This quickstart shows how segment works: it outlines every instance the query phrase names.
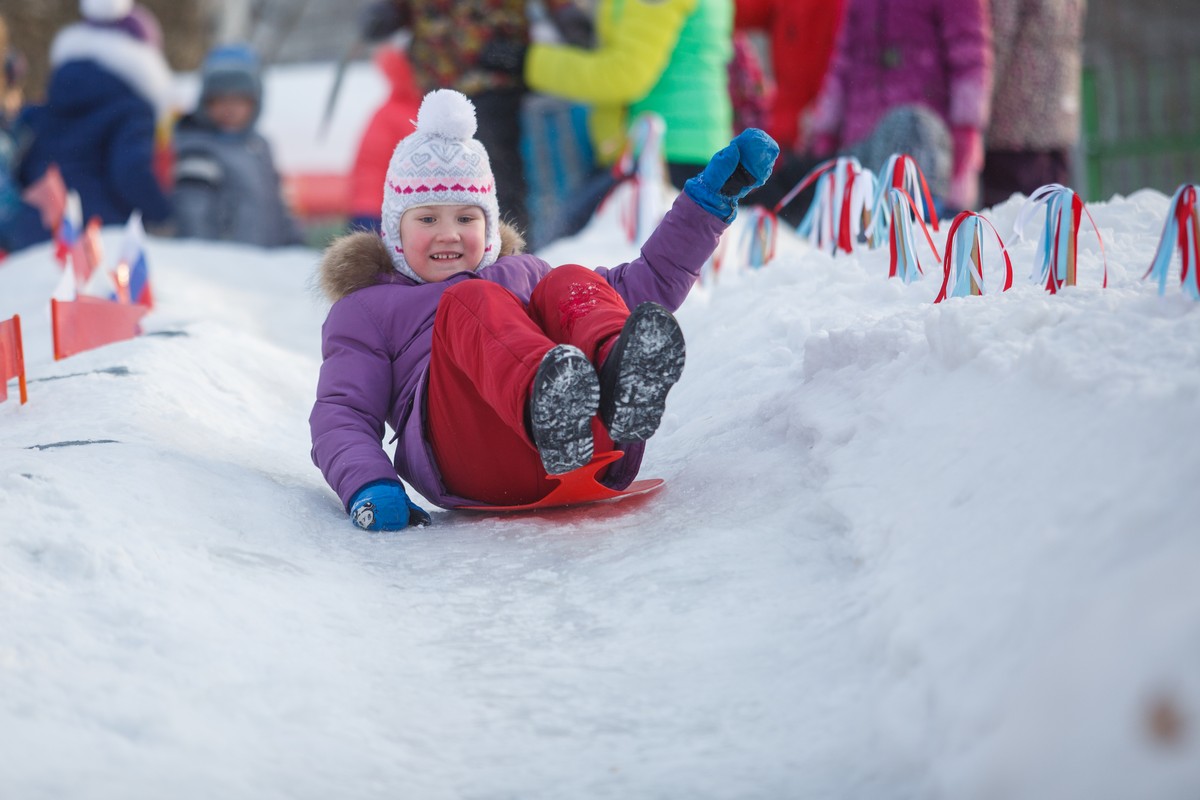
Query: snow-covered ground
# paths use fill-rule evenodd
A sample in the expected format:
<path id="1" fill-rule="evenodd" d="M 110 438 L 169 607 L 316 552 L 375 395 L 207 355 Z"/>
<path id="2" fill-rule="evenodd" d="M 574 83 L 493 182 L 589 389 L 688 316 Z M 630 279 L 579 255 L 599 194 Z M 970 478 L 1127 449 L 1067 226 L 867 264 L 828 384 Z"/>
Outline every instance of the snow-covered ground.
<path id="1" fill-rule="evenodd" d="M 1106 242 L 1111 285 L 1100 290 L 1098 247 L 1081 236 L 1081 286 L 1054 296 L 1023 282 L 1006 294 L 931 303 L 938 280 L 888 281 L 886 251 L 831 258 L 787 237 L 777 260 L 761 271 L 727 272 L 693 293 L 679 315 L 689 340 L 689 364 L 642 470 L 669 483 L 648 501 L 532 517 L 497 518 L 438 511 L 432 528 L 371 536 L 352 527 L 307 455 L 323 307 L 309 286 L 319 253 L 150 240 L 150 265 L 158 304 L 140 338 L 53 362 L 46 303 L 59 274 L 47 247 L 14 256 L 0 268 L 0 316 L 23 315 L 31 401 L 0 404 L 0 780 L 4 797 L 915 797 L 1195 797 L 1200 788 L 1200 494 L 1196 420 L 1200 405 L 1200 305 L 1139 280 L 1156 243 L 1168 199 L 1146 192 L 1091 207 Z M 553 262 L 617 263 L 631 255 L 614 225 L 600 224 L 544 254 Z M 1015 199 L 989 214 L 1003 231 L 1016 215 Z M 1033 244 L 1011 246 L 1019 271 L 1028 271 Z"/>
<path id="2" fill-rule="evenodd" d="M 692 295 L 678 314 L 688 339 L 689 362 L 642 470 L 669 483 L 650 499 L 537 516 L 491 517 L 435 510 L 433 527 L 380 535 L 355 530 L 309 458 L 308 426 L 325 308 L 310 286 L 319 254 L 150 239 L 150 267 L 157 303 L 141 337 L 54 362 L 47 306 L 59 273 L 46 246 L 0 264 L 0 318 L 23 316 L 30 403 L 0 403 L 0 798 L 1130 798 L 1184 799 L 1200 796 L 1200 304 L 1140 280 L 1158 241 L 1169 200 L 1151 191 L 1090 206 L 1105 241 L 1110 287 L 1100 289 L 1099 249 L 1089 231 L 1080 237 L 1081 285 L 1053 297 L 1027 282 L 1035 244 L 1009 241 L 1019 281 L 1009 293 L 934 303 L 938 275 L 907 285 L 888 279 L 886 250 L 831 258 L 786 235 L 777 260 L 758 272 L 727 269 Z M 552 263 L 614 264 L 632 257 L 614 222 L 606 220 L 542 253 Z M 1020 199 L 986 213 L 1008 239 Z"/>

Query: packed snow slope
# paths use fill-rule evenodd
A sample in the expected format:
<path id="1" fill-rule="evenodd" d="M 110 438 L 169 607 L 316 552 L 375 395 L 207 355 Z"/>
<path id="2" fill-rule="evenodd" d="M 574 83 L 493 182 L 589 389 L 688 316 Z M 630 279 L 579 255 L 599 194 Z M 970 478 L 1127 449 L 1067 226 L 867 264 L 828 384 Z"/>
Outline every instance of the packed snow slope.
<path id="1" fill-rule="evenodd" d="M 776 260 L 758 271 L 727 264 L 680 309 L 689 361 L 642 468 L 668 485 L 649 499 L 535 516 L 500 517 L 436 510 L 432 527 L 374 535 L 355 529 L 309 458 L 308 418 L 320 361 L 319 332 L 326 308 L 310 287 L 319 254 L 150 239 L 149 260 L 157 304 L 141 337 L 54 362 L 47 302 L 60 274 L 46 246 L 12 257 L 0 267 L 0 318 L 23 316 L 30 402 L 0 404 L 0 797 L 36 798 L 1194 798 L 1200 795 L 1200 446 L 1200 304 L 1143 281 L 1169 202 L 1156 192 L 1090 206 L 1104 238 L 1110 285 L 1102 290 L 1100 248 L 1088 230 L 1080 238 L 1080 285 L 1053 296 L 1027 281 L 1035 243 L 1009 241 L 1018 280 L 1012 291 L 933 304 L 941 269 L 910 285 L 887 279 L 887 250 L 830 257 L 785 234 Z M 616 264 L 633 255 L 614 222 L 604 221 L 542 253 L 553 263 Z M 1007 239 L 1021 198 L 987 213 Z"/>

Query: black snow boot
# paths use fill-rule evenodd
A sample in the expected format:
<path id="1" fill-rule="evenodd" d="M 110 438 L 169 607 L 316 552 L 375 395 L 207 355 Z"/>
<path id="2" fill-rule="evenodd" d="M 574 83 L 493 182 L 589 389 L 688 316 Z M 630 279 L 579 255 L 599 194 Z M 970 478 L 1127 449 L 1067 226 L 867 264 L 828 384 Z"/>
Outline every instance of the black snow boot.
<path id="1" fill-rule="evenodd" d="M 682 332 L 674 316 L 658 303 L 646 302 L 637 306 L 627 320 L 600 373 L 600 417 L 615 442 L 645 441 L 657 431 L 664 411 L 667 393 L 681 376 L 685 359 L 685 345 Z"/>
<path id="2" fill-rule="evenodd" d="M 599 384 L 595 368 L 579 349 L 570 345 L 557 345 L 544 356 L 533 380 L 529 410 L 531 434 L 547 473 L 551 475 L 563 474 L 588 464 L 593 457 L 593 437 L 591 421 L 597 410 L 600 394 Z"/>

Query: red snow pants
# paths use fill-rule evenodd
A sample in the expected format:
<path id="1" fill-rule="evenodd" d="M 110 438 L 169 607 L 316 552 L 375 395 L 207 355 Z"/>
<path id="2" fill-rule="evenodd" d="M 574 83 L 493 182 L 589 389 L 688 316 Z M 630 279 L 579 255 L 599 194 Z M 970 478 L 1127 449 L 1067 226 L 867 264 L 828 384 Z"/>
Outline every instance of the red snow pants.
<path id="1" fill-rule="evenodd" d="M 427 424 L 434 455 L 448 492 L 492 505 L 514 505 L 536 502 L 553 489 L 526 426 L 526 413 L 533 379 L 544 355 L 557 344 L 576 345 L 593 364 L 600 365 L 630 313 L 622 297 L 593 270 L 573 264 L 555 268 L 535 286 L 528 306 L 504 286 L 485 280 L 466 280 L 444 292 L 435 317 L 427 399 Z M 614 444 L 597 416 L 593 421 L 596 454 L 612 450 Z"/>

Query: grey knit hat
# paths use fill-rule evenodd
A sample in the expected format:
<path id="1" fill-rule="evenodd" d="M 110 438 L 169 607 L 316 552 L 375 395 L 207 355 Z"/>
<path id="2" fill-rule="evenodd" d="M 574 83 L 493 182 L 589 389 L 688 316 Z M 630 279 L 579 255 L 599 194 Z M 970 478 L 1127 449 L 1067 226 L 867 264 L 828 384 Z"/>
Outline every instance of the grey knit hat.
<path id="1" fill-rule="evenodd" d="M 937 114 L 924 106 L 906 105 L 892 109 L 880 121 L 867 139 L 849 149 L 866 168 L 879 172 L 892 154 L 906 154 L 912 157 L 924 174 L 931 193 L 938 197 L 944 197 L 950 185 L 953 161 L 953 142 L 947 126 Z"/>

